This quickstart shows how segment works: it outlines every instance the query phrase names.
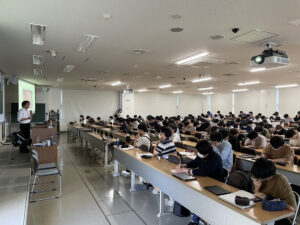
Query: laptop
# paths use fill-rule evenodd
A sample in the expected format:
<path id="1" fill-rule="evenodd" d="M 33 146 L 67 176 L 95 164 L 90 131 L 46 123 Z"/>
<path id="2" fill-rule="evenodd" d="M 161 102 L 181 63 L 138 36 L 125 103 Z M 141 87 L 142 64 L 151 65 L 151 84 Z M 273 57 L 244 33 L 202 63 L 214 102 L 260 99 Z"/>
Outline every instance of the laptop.
<path id="1" fill-rule="evenodd" d="M 172 175 L 175 176 L 175 177 L 181 179 L 179 180 L 187 181 L 196 180 L 196 177 L 194 177 L 185 173 L 173 173 L 172 171 Z"/>
<path id="2" fill-rule="evenodd" d="M 210 192 L 212 192 L 214 194 L 219 196 L 220 195 L 230 194 L 231 192 L 219 186 L 215 185 L 213 186 L 209 186 L 203 187 Z"/>

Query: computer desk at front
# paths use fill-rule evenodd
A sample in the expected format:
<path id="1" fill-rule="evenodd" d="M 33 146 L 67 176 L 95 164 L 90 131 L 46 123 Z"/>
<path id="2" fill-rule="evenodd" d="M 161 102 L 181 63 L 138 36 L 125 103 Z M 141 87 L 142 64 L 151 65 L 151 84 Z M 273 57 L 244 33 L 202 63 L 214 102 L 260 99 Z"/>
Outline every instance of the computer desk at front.
<path id="1" fill-rule="evenodd" d="M 136 173 L 161 190 L 159 216 L 164 213 L 164 193 L 170 196 L 175 200 L 212 225 L 252 225 L 265 224 L 270 225 L 280 219 L 293 216 L 293 212 L 287 210 L 275 212 L 268 212 L 263 210 L 260 202 L 253 208 L 242 210 L 234 206 L 223 201 L 213 194 L 204 189 L 205 186 L 218 185 L 230 191 L 237 191 L 237 189 L 213 179 L 206 177 L 197 177 L 197 180 L 193 181 L 184 182 L 172 176 L 170 170 L 175 169 L 176 165 L 164 159 L 159 159 L 156 157 L 149 159 L 142 159 L 139 154 L 143 152 L 137 148 L 125 151 L 115 147 L 114 150 L 115 163 L 114 170 L 114 176 L 119 176 L 119 169 L 118 164 L 120 163 L 132 170 L 131 185 L 131 190 L 134 190 L 135 178 L 135 173 Z"/>

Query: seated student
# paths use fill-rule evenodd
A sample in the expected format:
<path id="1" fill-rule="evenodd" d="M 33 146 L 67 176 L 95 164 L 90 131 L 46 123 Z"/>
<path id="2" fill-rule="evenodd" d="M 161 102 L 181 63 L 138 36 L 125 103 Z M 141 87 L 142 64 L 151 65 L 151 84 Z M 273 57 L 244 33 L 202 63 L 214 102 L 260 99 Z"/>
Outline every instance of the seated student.
<path id="1" fill-rule="evenodd" d="M 266 129 L 259 125 L 257 125 L 254 130 L 256 132 L 259 134 L 261 134 L 267 138 L 270 138 L 270 134 L 268 130 L 269 129 Z"/>
<path id="2" fill-rule="evenodd" d="M 249 133 L 245 142 L 244 147 L 252 148 L 257 149 L 263 149 L 267 146 L 267 142 L 266 138 L 262 135 L 257 133 L 258 132 L 253 131 Z"/>
<path id="3" fill-rule="evenodd" d="M 137 129 L 139 124 L 139 123 L 137 118 L 133 118 L 135 119 L 131 119 L 131 124 L 132 128 Z"/>
<path id="4" fill-rule="evenodd" d="M 241 132 L 251 133 L 249 132 L 253 131 L 252 127 L 249 125 L 247 120 L 243 120 L 241 123 L 241 124 L 240 128 Z"/>
<path id="5" fill-rule="evenodd" d="M 274 128 L 278 125 L 280 125 L 284 126 L 284 124 L 281 119 L 280 117 L 275 117 L 274 121 L 272 123 L 273 128 Z"/>
<path id="6" fill-rule="evenodd" d="M 162 157 L 167 159 L 169 154 L 171 153 L 175 153 L 176 152 L 176 148 L 174 142 L 173 143 L 170 139 L 172 132 L 171 134 L 171 129 L 168 127 L 161 127 L 160 132 L 160 142 L 157 144 L 155 149 L 153 153 L 157 156 L 158 155 L 162 156 Z"/>
<path id="7" fill-rule="evenodd" d="M 239 132 L 238 129 L 232 128 L 231 130 L 230 128 L 229 135 L 229 140 L 228 140 L 232 147 L 232 150 L 239 152 L 240 152 L 240 144 L 238 136 L 239 136 Z"/>
<path id="8" fill-rule="evenodd" d="M 262 122 L 262 118 L 261 120 L 260 116 L 256 115 L 253 121 L 253 123 L 257 124 L 258 123 Z"/>
<path id="9" fill-rule="evenodd" d="M 169 126 L 171 130 L 171 135 L 170 140 L 175 143 L 177 142 L 181 142 L 181 140 L 180 135 L 175 131 L 177 131 L 177 127 L 175 123 L 170 123 Z"/>
<path id="10" fill-rule="evenodd" d="M 140 123 L 137 128 L 138 129 L 138 133 L 135 138 L 134 142 L 134 146 L 138 147 L 138 148 L 142 146 L 143 145 L 147 147 L 149 152 L 151 143 L 150 138 L 147 132 L 149 132 L 148 131 L 147 127 L 145 123 Z"/>
<path id="11" fill-rule="evenodd" d="M 210 134 L 210 139 L 212 143 L 213 149 L 213 150 L 220 155 L 222 160 L 224 169 L 225 169 L 227 174 L 223 174 L 226 176 L 229 174 L 233 166 L 233 155 L 232 148 L 231 144 L 227 141 L 223 140 L 222 134 L 218 132 Z"/>
<path id="12" fill-rule="evenodd" d="M 103 126 L 104 123 L 101 119 L 101 117 L 97 117 L 97 121 L 95 123 L 96 125 Z"/>
<path id="13" fill-rule="evenodd" d="M 300 147 L 300 136 L 299 132 L 292 129 L 290 129 L 286 131 L 285 137 L 290 139 L 290 145 L 294 147 Z"/>
<path id="14" fill-rule="evenodd" d="M 190 118 L 188 118 L 184 125 L 185 125 L 183 129 L 185 131 L 183 132 L 188 132 L 192 133 L 196 130 L 192 123 Z"/>
<path id="15" fill-rule="evenodd" d="M 126 133 L 130 132 L 129 131 L 126 120 L 122 118 L 120 118 L 119 120 L 120 126 L 121 124 L 120 130 Z"/>
<path id="16" fill-rule="evenodd" d="M 276 168 L 273 162 L 267 159 L 263 158 L 258 158 L 255 162 L 252 167 L 251 171 L 254 187 L 254 195 L 262 199 L 263 199 L 267 196 L 270 196 L 275 199 L 278 198 L 281 200 L 286 202 L 286 209 L 294 212 L 296 208 L 297 204 L 291 187 L 289 182 L 285 176 L 281 174 L 276 173 Z M 286 225 L 291 224 L 289 219 L 281 219 L 283 220 L 276 221 L 274 225 Z"/>
<path id="17" fill-rule="evenodd" d="M 84 117 L 85 116 L 81 115 L 80 116 L 79 124 L 82 125 L 84 125 L 85 121 Z"/>
<path id="18" fill-rule="evenodd" d="M 300 111 L 298 111 L 298 112 L 294 119 L 295 122 L 299 122 L 300 120 Z"/>
<path id="19" fill-rule="evenodd" d="M 113 116 L 110 116 L 107 122 L 112 125 L 113 123 L 114 125 L 114 121 Z"/>
<path id="20" fill-rule="evenodd" d="M 294 151 L 290 145 L 284 143 L 284 141 L 282 137 L 280 136 L 273 136 L 270 140 L 270 144 L 264 149 L 263 153 L 263 157 L 267 158 L 276 163 L 276 162 L 288 164 L 293 164 L 294 155 Z"/>
<path id="21" fill-rule="evenodd" d="M 286 131 L 281 125 L 277 125 L 275 128 L 275 130 L 273 134 L 276 135 L 285 135 L 286 133 Z"/>
<path id="22" fill-rule="evenodd" d="M 294 121 L 294 119 L 287 114 L 284 114 L 284 123 L 287 124 L 295 122 Z"/>
<path id="23" fill-rule="evenodd" d="M 208 141 L 204 140 L 202 140 L 197 143 L 196 148 L 198 152 L 196 158 L 192 161 L 187 164 L 182 164 L 177 165 L 176 170 L 176 172 L 183 172 L 192 175 L 196 176 L 209 177 L 215 179 L 219 181 L 224 182 L 224 178 L 222 160 L 220 156 L 216 153 L 213 150 L 213 148 Z M 192 222 L 189 223 L 189 225 L 198 225 L 200 220 L 200 219 L 197 215 L 193 214 L 192 218 Z"/>

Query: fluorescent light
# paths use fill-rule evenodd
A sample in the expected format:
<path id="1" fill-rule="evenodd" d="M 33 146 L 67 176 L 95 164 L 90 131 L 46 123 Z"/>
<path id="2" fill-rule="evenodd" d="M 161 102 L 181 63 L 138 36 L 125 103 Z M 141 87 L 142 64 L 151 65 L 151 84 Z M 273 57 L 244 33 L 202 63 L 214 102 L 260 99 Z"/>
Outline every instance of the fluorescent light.
<path id="1" fill-rule="evenodd" d="M 59 82 L 63 82 L 64 80 L 64 78 L 62 76 L 61 78 L 57 78 L 56 81 Z"/>
<path id="2" fill-rule="evenodd" d="M 121 85 L 121 82 L 119 81 L 112 83 L 111 86 L 116 86 Z"/>
<path id="3" fill-rule="evenodd" d="M 32 44 L 37 45 L 44 45 L 45 39 L 45 33 L 46 27 L 45 25 L 31 24 L 30 23 L 31 28 Z"/>
<path id="4" fill-rule="evenodd" d="M 245 92 L 249 90 L 247 89 L 236 89 L 231 91 L 235 93 L 236 92 Z"/>
<path id="5" fill-rule="evenodd" d="M 81 42 L 80 43 L 77 49 L 77 51 L 81 52 L 85 52 L 91 47 L 93 46 L 91 45 L 94 45 L 96 37 L 97 39 L 98 37 L 99 36 L 91 35 L 85 35 L 85 39 Z"/>
<path id="6" fill-rule="evenodd" d="M 205 92 L 201 94 L 205 95 L 210 95 L 215 93 L 213 92 Z"/>
<path id="7" fill-rule="evenodd" d="M 177 65 L 188 64 L 192 64 L 196 63 L 200 61 L 200 57 L 201 58 L 208 55 L 210 53 L 206 52 L 202 52 L 204 53 L 201 53 L 185 58 L 176 62 Z"/>
<path id="8" fill-rule="evenodd" d="M 210 80 L 213 78 L 211 77 L 203 77 L 205 78 L 196 79 L 191 82 L 196 83 Z"/>
<path id="9" fill-rule="evenodd" d="M 137 92 L 146 92 L 148 90 L 146 89 L 139 89 L 141 90 L 137 90 Z"/>
<path id="10" fill-rule="evenodd" d="M 35 67 L 34 71 L 34 75 L 37 76 L 42 76 L 42 72 L 43 74 L 42 69 L 36 69 Z"/>
<path id="11" fill-rule="evenodd" d="M 250 72 L 257 72 L 266 70 L 266 68 L 264 67 L 260 68 L 256 68 L 250 69 Z"/>
<path id="12" fill-rule="evenodd" d="M 212 87 L 209 87 L 205 88 L 198 88 L 199 91 L 212 90 L 214 88 Z"/>
<path id="13" fill-rule="evenodd" d="M 43 56 L 41 55 L 33 55 L 33 64 L 36 65 L 42 65 L 43 63 Z"/>
<path id="14" fill-rule="evenodd" d="M 239 86 L 243 86 L 250 85 L 258 84 L 261 82 L 259 81 L 252 81 L 250 82 L 246 82 L 238 83 Z"/>
<path id="15" fill-rule="evenodd" d="M 276 88 L 289 88 L 296 87 L 299 85 L 297 84 L 288 84 L 284 85 L 278 85 L 274 87 Z"/>
<path id="16" fill-rule="evenodd" d="M 169 84 L 165 85 L 163 85 L 158 88 L 162 89 L 171 87 L 171 85 Z"/>
<path id="17" fill-rule="evenodd" d="M 179 94 L 184 92 L 181 90 L 177 91 L 174 91 L 171 93 L 175 94 Z"/>
<path id="18" fill-rule="evenodd" d="M 66 65 L 63 71 L 64 72 L 71 72 L 74 68 L 76 66 L 72 65 Z"/>

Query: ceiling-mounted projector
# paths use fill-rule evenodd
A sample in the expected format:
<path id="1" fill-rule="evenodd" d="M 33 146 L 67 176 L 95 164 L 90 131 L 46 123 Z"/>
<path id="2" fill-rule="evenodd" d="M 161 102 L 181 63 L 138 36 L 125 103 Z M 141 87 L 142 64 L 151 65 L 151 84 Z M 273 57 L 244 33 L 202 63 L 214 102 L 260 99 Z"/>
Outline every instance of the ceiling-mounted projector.
<path id="1" fill-rule="evenodd" d="M 290 62 L 288 57 L 286 53 L 284 51 L 278 50 L 274 50 L 270 47 L 275 44 L 271 42 L 266 44 L 267 48 L 267 49 L 263 51 L 260 55 L 253 56 L 251 59 L 250 63 L 250 67 L 258 68 L 259 67 L 271 68 L 289 65 Z"/>

